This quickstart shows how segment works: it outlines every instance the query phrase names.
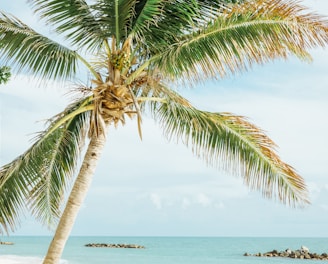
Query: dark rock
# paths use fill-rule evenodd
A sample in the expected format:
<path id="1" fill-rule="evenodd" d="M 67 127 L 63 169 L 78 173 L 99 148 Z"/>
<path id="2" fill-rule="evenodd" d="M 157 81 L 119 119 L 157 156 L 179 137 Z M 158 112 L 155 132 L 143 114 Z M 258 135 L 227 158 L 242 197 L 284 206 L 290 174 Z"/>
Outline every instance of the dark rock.
<path id="1" fill-rule="evenodd" d="M 301 246 L 301 252 L 304 253 L 308 253 L 309 251 L 309 249 L 305 246 Z"/>
<path id="2" fill-rule="evenodd" d="M 15 243 L 11 242 L 0 241 L 0 245 L 12 245 Z"/>
<path id="3" fill-rule="evenodd" d="M 97 247 L 114 248 L 132 248 L 141 249 L 145 248 L 144 246 L 133 244 L 113 244 L 97 243 L 90 243 L 85 245 L 87 247 Z"/>
<path id="4" fill-rule="evenodd" d="M 316 253 L 311 253 L 307 247 L 303 246 L 299 249 L 294 251 L 290 249 L 286 249 L 285 251 L 281 251 L 279 252 L 276 250 L 274 250 L 263 253 L 260 252 L 253 255 L 253 256 L 260 257 L 280 257 L 289 258 L 302 259 L 309 260 L 307 259 L 320 260 L 328 260 L 328 253 L 323 253 L 320 255 Z M 244 256 L 249 256 L 252 254 L 246 253 L 245 252 Z"/>

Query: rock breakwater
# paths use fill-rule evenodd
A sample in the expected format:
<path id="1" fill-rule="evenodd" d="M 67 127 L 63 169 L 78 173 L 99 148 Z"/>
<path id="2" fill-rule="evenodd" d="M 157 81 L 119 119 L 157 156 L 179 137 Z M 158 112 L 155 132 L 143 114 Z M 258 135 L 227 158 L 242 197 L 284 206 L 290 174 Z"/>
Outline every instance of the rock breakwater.
<path id="1" fill-rule="evenodd" d="M 98 243 L 91 243 L 84 245 L 87 247 L 96 247 L 113 248 L 131 248 L 140 249 L 144 249 L 145 247 L 141 245 L 131 244 L 114 244 Z"/>
<path id="2" fill-rule="evenodd" d="M 11 242 L 6 242 L 0 241 L 0 245 L 12 245 L 15 243 Z"/>
<path id="3" fill-rule="evenodd" d="M 328 260 L 328 253 L 323 253 L 319 254 L 311 252 L 310 252 L 308 248 L 304 246 L 303 246 L 299 249 L 295 250 L 287 249 L 283 251 L 274 250 L 263 253 L 258 253 L 254 254 L 244 253 L 244 256 L 266 257 L 278 257 L 289 258 L 297 259 L 318 260 Z"/>

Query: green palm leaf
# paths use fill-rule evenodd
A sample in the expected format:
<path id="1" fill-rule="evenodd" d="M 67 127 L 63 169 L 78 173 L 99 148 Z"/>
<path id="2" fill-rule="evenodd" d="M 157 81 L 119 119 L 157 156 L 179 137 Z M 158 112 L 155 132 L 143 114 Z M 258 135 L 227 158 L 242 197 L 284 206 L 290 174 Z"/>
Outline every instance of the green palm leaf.
<path id="1" fill-rule="evenodd" d="M 327 21 L 315 14 L 304 14 L 304 9 L 293 2 L 285 2 L 280 0 L 268 1 L 263 0 L 236 5 L 230 10 L 209 22 L 208 26 L 177 39 L 175 43 L 170 45 L 158 55 L 154 57 L 153 61 L 167 77 L 174 78 L 184 77 L 191 81 L 212 77 L 221 76 L 241 70 L 245 70 L 254 63 L 263 63 L 276 58 L 286 58 L 289 53 L 307 60 L 310 56 L 305 50 L 319 46 L 323 46 L 328 43 Z"/>
<path id="2" fill-rule="evenodd" d="M 0 226 L 7 232 L 9 227 L 14 228 L 17 224 L 19 212 L 28 204 L 34 215 L 43 223 L 49 226 L 54 225 L 60 214 L 60 206 L 63 199 L 64 191 L 67 189 L 69 181 L 72 178 L 85 137 L 90 120 L 90 109 L 86 105 L 88 99 L 77 102 L 71 105 L 63 112 L 51 120 L 47 130 L 39 134 L 35 142 L 30 149 L 12 162 L 6 165 L 0 169 Z"/>
<path id="3" fill-rule="evenodd" d="M 83 0 L 28 0 L 35 12 L 40 15 L 40 17 L 46 20 L 48 25 L 55 26 L 55 30 L 59 33 L 65 33 L 67 38 L 71 40 L 73 45 L 77 45 L 78 47 L 91 48 L 99 47 L 102 43 L 104 34 L 103 29 L 93 9 Z"/>
<path id="4" fill-rule="evenodd" d="M 198 19 L 201 20 L 201 16 L 199 14 L 201 6 L 197 0 L 185 0 L 179 1 L 173 0 L 175 1 L 162 1 L 162 3 L 155 3 L 154 7 L 149 2 L 149 9 L 144 9 L 140 15 L 141 17 L 146 17 L 146 11 L 153 9 L 151 13 L 152 17 L 147 17 L 147 22 L 143 28 L 135 27 L 140 31 L 138 35 L 143 37 L 142 41 L 137 44 L 142 45 L 146 45 L 149 52 L 153 54 L 161 53 L 167 49 L 172 44 L 176 43 L 178 37 L 184 35 L 197 25 L 194 21 Z M 169 26 L 170 30 L 167 30 Z"/>
<path id="5" fill-rule="evenodd" d="M 6 14 L 4 12 L 0 12 L 0 41 L 2 46 L 0 50 L 0 56 L 10 65 L 18 68 L 18 70 L 25 70 L 29 73 L 32 73 L 43 78 L 70 78 L 76 73 L 77 54 L 73 51 L 53 41 L 46 37 L 39 34 L 16 18 Z"/>
<path id="6" fill-rule="evenodd" d="M 142 41 L 138 42 L 139 45 L 145 45 L 147 50 L 153 55 L 157 53 L 163 53 L 171 45 L 175 45 L 180 37 L 184 38 L 186 34 L 196 31 L 206 26 L 210 20 L 214 19 L 224 11 L 231 9 L 231 4 L 239 1 L 221 0 L 208 1 L 190 0 L 183 0 L 161 1 L 150 0 L 148 1 L 140 1 L 136 6 L 136 13 L 135 26 L 132 31 L 133 33 L 137 32 L 137 36 L 142 36 L 143 37 Z"/>
<path id="7" fill-rule="evenodd" d="M 131 34 L 136 35 L 136 38 L 139 39 L 143 36 L 145 32 L 149 31 L 150 26 L 152 26 L 156 24 L 156 20 L 159 18 L 162 13 L 163 5 L 164 7 L 164 2 L 161 0 L 145 0 L 143 1 L 138 1 L 135 6 L 135 18 L 134 18 L 132 27 Z"/>
<path id="8" fill-rule="evenodd" d="M 154 117 L 163 128 L 165 134 L 169 139 L 176 138 L 188 146 L 192 146 L 193 151 L 197 156 L 206 160 L 209 165 L 216 166 L 232 172 L 243 177 L 245 183 L 253 189 L 261 190 L 263 195 L 269 198 L 273 197 L 289 205 L 302 205 L 308 203 L 306 187 L 302 178 L 296 173 L 292 167 L 282 161 L 275 152 L 275 145 L 259 128 L 248 122 L 245 118 L 228 113 L 212 113 L 198 110 L 190 105 L 188 101 L 179 96 L 179 100 L 173 99 L 176 95 L 171 97 L 171 99 L 167 98 L 165 102 L 157 103 L 157 108 L 153 109 Z"/>
<path id="9" fill-rule="evenodd" d="M 0 175 L 0 234 L 7 233 L 11 230 L 12 232 L 19 223 L 20 221 L 19 215 L 24 211 L 26 203 L 26 199 L 28 196 L 28 186 L 30 182 L 30 175 L 24 170 L 20 170 L 21 177 L 15 177 L 13 172 L 9 170 L 9 166 L 13 167 L 24 166 L 24 162 L 21 156 L 19 158 L 7 165 L 0 169 Z"/>
<path id="10" fill-rule="evenodd" d="M 133 18 L 135 5 L 137 1 L 135 0 L 99 0 L 96 5 L 91 6 L 95 11 L 104 30 L 105 34 L 104 36 L 106 39 L 115 36 L 117 46 L 125 41 L 124 40 L 128 38 L 129 32 L 130 32 Z"/>

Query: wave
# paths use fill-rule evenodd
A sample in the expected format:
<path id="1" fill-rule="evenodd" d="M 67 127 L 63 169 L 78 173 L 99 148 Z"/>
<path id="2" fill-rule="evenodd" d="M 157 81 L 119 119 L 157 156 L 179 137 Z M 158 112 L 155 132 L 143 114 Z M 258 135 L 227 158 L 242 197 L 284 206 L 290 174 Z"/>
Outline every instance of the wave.
<path id="1" fill-rule="evenodd" d="M 20 256 L 12 255 L 4 255 L 0 256 L 0 263 L 3 264 L 42 264 L 42 261 L 43 259 L 39 257 Z M 61 259 L 60 264 L 68 264 L 68 261 L 64 260 L 62 260 Z"/>

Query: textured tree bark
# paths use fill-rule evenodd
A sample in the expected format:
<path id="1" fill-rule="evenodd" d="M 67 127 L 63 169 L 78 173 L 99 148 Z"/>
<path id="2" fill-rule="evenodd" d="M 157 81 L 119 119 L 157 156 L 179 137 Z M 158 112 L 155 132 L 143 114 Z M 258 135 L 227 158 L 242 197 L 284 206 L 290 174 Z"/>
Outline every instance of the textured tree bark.
<path id="1" fill-rule="evenodd" d="M 54 236 L 50 245 L 46 256 L 42 264 L 58 264 L 59 262 L 68 238 L 74 225 L 75 220 L 87 194 L 89 188 L 91 184 L 92 179 L 95 172 L 96 166 L 100 157 L 105 144 L 105 136 L 102 134 L 93 137 L 90 142 L 82 164 L 78 175 L 76 179 L 65 208 L 58 225 Z"/>

